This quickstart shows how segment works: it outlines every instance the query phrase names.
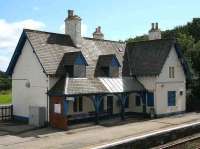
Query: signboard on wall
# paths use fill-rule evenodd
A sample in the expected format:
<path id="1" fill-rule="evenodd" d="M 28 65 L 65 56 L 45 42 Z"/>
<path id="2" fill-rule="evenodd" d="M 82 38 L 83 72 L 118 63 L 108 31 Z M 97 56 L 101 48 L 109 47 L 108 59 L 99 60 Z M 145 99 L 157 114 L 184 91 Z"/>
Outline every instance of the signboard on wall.
<path id="1" fill-rule="evenodd" d="M 54 113 L 62 114 L 61 113 L 61 104 L 54 104 Z"/>
<path id="2" fill-rule="evenodd" d="M 73 97 L 67 97 L 66 100 L 71 101 L 73 101 L 74 103 L 75 98 Z"/>

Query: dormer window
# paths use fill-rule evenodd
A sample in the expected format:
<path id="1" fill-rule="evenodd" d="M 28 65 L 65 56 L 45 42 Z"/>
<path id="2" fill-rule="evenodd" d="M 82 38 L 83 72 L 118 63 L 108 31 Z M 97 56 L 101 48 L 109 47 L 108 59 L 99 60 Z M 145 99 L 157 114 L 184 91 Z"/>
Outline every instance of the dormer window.
<path id="1" fill-rule="evenodd" d="M 69 53 L 65 53 L 64 58 L 64 67 L 66 75 L 67 76 L 69 77 L 82 78 L 86 77 L 86 66 L 88 65 L 84 57 L 81 52 L 71 52 Z"/>
<path id="2" fill-rule="evenodd" d="M 95 72 L 95 76 L 98 77 L 118 77 L 119 75 L 119 70 L 120 64 L 115 55 L 113 54 L 109 54 L 111 55 L 100 55 L 98 60 Z"/>

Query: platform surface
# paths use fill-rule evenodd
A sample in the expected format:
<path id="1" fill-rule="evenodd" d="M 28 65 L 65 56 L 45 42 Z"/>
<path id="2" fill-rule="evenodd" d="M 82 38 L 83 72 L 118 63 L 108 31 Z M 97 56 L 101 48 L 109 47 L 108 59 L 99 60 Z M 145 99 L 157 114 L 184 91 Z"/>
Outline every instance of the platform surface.
<path id="1" fill-rule="evenodd" d="M 168 129 L 179 127 L 190 124 L 200 122 L 200 113 L 188 113 L 186 114 L 178 115 L 169 117 L 151 120 L 147 120 L 138 122 L 132 122 L 125 124 L 114 126 L 94 125 L 82 128 L 65 131 L 62 131 L 50 128 L 46 128 L 35 130 L 31 130 L 26 132 L 14 134 L 9 134 L 9 132 L 5 132 L 1 129 L 0 138 L 0 149 L 26 148 L 31 149 L 40 148 L 44 149 L 55 148 L 61 149 L 61 148 L 65 149 L 94 148 L 107 144 L 114 143 L 118 141 L 124 140 L 144 135 L 152 134 L 152 133 Z"/>

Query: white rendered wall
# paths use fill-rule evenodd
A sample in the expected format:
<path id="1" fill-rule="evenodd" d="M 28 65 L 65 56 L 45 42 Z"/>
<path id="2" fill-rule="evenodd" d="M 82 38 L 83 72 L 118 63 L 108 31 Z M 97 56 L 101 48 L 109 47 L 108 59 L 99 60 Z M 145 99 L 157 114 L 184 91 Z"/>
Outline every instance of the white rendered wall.
<path id="1" fill-rule="evenodd" d="M 180 112 L 185 111 L 186 107 L 186 88 L 185 84 L 186 82 L 185 75 L 181 64 L 178 58 L 174 47 L 173 47 L 170 52 L 168 57 L 164 65 L 161 73 L 157 79 L 156 84 L 156 113 L 159 114 L 171 113 L 176 112 Z M 169 107 L 168 104 L 168 99 L 167 95 L 168 91 L 176 91 L 176 106 Z M 172 66 L 175 68 L 175 78 L 169 78 L 169 67 Z M 183 91 L 183 95 L 180 95 L 180 91 Z"/>
<path id="2" fill-rule="evenodd" d="M 163 67 L 161 72 L 159 76 L 146 76 L 138 77 L 138 79 L 144 86 L 147 90 L 154 93 L 154 106 L 156 114 L 166 114 L 176 112 L 180 112 L 185 111 L 186 107 L 186 87 L 185 85 L 186 81 L 184 72 L 181 64 L 178 58 L 174 47 L 173 46 Z M 176 91 L 176 106 L 170 107 L 168 105 L 168 96 L 167 98 L 168 91 Z M 175 78 L 169 78 L 169 66 L 173 66 L 175 69 Z M 148 114 L 151 107 L 147 106 L 147 112 Z M 183 91 L 183 95 L 180 95 L 180 91 Z M 138 107 L 134 107 L 136 112 L 137 111 Z"/>
<path id="3" fill-rule="evenodd" d="M 12 82 L 12 98 L 14 109 L 14 115 L 25 117 L 29 117 L 29 106 L 40 106 L 47 107 L 47 98 L 46 91 L 47 93 L 48 80 L 45 74 L 44 73 L 42 68 L 34 53 L 32 48 L 29 42 L 27 41 L 26 41 L 15 67 L 12 77 L 13 81 Z M 17 80 L 20 79 L 26 79 L 30 81 L 31 87 L 29 88 L 25 87 L 25 84 L 26 80 Z"/>

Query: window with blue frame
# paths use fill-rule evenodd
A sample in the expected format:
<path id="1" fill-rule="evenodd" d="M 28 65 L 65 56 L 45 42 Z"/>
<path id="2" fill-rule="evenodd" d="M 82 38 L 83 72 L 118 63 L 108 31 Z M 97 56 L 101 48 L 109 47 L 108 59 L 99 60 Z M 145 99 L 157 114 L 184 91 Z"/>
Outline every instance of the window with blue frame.
<path id="1" fill-rule="evenodd" d="M 176 91 L 168 91 L 168 106 L 175 106 L 176 104 Z"/>
<path id="2" fill-rule="evenodd" d="M 147 95 L 147 106 L 154 106 L 154 93 L 150 92 L 148 92 Z"/>

